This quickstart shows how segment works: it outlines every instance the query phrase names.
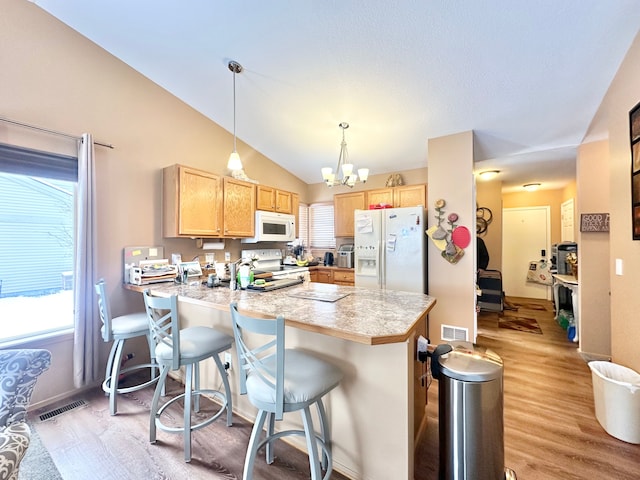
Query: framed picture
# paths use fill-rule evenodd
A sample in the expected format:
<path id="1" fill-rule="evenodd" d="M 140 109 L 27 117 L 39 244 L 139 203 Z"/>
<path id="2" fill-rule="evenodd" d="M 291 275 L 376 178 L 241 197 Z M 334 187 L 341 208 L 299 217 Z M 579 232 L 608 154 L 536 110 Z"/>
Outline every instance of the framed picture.
<path id="1" fill-rule="evenodd" d="M 640 240 L 640 102 L 629 111 L 629 127 L 631 154 L 631 193 L 632 223 L 632 232 L 633 240 Z"/>
<path id="2" fill-rule="evenodd" d="M 640 140 L 640 102 L 629 112 L 630 118 L 630 132 L 631 142 L 633 143 Z"/>

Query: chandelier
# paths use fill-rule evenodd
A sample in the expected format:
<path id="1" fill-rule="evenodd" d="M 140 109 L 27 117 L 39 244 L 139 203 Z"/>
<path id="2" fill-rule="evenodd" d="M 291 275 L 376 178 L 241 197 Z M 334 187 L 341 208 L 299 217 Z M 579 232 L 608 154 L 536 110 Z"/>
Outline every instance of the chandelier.
<path id="1" fill-rule="evenodd" d="M 367 181 L 369 173 L 369 168 L 361 168 L 357 170 L 357 175 L 354 171 L 354 165 L 348 162 L 348 157 L 347 144 L 345 140 L 345 130 L 350 127 L 347 122 L 343 122 L 338 125 L 342 130 L 342 139 L 340 152 L 335 172 L 331 167 L 325 167 L 321 169 L 323 179 L 329 188 L 335 185 L 345 185 L 351 188 L 359 181 L 363 183 Z"/>

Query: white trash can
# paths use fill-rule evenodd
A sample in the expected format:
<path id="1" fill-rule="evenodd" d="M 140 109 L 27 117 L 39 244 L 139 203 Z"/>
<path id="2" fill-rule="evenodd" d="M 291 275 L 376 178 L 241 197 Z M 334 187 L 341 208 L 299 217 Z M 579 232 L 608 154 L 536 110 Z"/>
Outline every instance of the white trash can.
<path id="1" fill-rule="evenodd" d="M 629 368 L 607 361 L 592 361 L 587 364 L 591 368 L 596 418 L 607 433 L 614 437 L 629 443 L 640 444 L 640 374 Z"/>

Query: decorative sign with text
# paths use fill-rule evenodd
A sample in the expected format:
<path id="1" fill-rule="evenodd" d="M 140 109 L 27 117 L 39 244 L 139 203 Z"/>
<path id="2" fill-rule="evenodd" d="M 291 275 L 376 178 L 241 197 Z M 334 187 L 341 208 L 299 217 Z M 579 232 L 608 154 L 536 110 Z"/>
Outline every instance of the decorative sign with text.
<path id="1" fill-rule="evenodd" d="M 587 213 L 581 215 L 580 232 L 609 232 L 609 221 L 610 217 L 609 213 Z"/>

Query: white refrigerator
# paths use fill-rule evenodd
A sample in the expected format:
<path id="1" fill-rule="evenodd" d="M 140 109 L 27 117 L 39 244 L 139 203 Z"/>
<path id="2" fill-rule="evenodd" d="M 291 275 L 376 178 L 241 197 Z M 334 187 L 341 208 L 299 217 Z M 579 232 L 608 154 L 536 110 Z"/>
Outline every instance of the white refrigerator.
<path id="1" fill-rule="evenodd" d="M 422 206 L 373 210 L 356 210 L 354 214 L 355 242 L 354 254 L 355 286 L 389 289 L 422 293 L 427 293 L 426 264 L 426 236 L 425 211 Z"/>

